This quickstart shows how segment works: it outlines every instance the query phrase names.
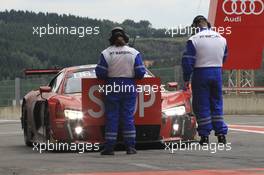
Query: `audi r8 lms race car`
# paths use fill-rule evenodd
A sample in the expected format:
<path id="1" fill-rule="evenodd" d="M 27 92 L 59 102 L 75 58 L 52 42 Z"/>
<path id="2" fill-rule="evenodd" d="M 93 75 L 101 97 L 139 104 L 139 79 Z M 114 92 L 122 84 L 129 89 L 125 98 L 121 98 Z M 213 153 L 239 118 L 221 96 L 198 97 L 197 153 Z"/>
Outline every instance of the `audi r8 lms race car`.
<path id="1" fill-rule="evenodd" d="M 33 143 L 50 141 L 53 142 L 65 142 L 69 143 L 76 142 L 104 143 L 104 127 L 105 123 L 104 116 L 104 107 L 102 93 L 99 92 L 100 83 L 102 86 L 104 81 L 96 79 L 95 70 L 96 65 L 86 65 L 84 66 L 69 67 L 61 70 L 25 70 L 26 75 L 43 74 L 56 74 L 47 86 L 41 86 L 39 89 L 33 90 L 24 96 L 22 106 L 22 113 L 21 122 L 24 133 L 24 141 L 27 146 L 32 146 Z M 151 91 L 148 93 L 144 91 L 138 93 L 137 106 L 135 113 L 136 135 L 137 143 L 167 142 L 181 140 L 194 140 L 196 133 L 196 121 L 194 116 L 192 115 L 190 101 L 191 94 L 190 90 L 167 91 L 167 90 L 155 92 Z M 160 87 L 160 79 L 155 77 L 149 70 L 144 79 L 137 82 L 137 84 L 145 86 L 150 85 L 156 85 Z M 177 83 L 168 83 L 169 88 L 177 88 Z M 120 141 L 123 139 L 119 133 L 118 140 Z"/>

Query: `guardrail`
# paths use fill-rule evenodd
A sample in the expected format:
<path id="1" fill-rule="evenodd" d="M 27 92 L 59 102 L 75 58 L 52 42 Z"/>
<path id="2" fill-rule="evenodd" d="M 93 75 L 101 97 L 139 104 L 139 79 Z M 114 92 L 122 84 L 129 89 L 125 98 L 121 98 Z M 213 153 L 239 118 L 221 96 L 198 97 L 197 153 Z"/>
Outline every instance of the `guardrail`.
<path id="1" fill-rule="evenodd" d="M 227 94 L 235 93 L 238 94 L 248 94 L 263 93 L 264 91 L 264 87 L 223 87 L 223 91 Z"/>
<path id="2" fill-rule="evenodd" d="M 264 87 L 223 87 L 223 91 L 247 91 L 260 92 L 264 92 Z"/>

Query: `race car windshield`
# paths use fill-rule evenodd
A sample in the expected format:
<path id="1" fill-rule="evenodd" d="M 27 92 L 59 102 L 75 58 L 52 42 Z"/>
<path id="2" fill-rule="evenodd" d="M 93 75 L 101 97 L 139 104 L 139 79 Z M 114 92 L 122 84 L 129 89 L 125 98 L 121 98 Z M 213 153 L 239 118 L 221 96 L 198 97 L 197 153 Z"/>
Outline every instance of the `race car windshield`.
<path id="1" fill-rule="evenodd" d="M 76 72 L 69 75 L 67 81 L 66 80 L 65 90 L 65 94 L 76 93 L 81 93 L 81 79 L 84 78 L 96 78 L 95 69 L 88 69 L 90 70 Z M 154 77 L 154 76 L 148 69 L 144 77 Z"/>
<path id="2" fill-rule="evenodd" d="M 81 71 L 73 73 L 69 75 L 67 80 L 66 81 L 65 88 L 65 92 L 66 94 L 75 93 L 81 93 L 81 79 L 84 78 L 96 78 L 95 69 L 88 69 L 90 70 Z"/>

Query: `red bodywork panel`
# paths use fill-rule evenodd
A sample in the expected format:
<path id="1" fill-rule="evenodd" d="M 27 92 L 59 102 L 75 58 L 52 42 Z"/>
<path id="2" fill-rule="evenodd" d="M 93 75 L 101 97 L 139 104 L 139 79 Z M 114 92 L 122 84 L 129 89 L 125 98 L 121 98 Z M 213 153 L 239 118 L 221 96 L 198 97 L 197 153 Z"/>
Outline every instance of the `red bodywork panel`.
<path id="1" fill-rule="evenodd" d="M 162 96 L 162 110 L 167 109 L 172 107 L 184 105 L 186 108 L 186 113 L 190 114 L 192 111 L 190 100 L 191 98 L 191 91 L 189 90 L 185 91 L 181 90 L 182 91 L 178 91 L 163 93 Z M 165 141 L 169 141 L 178 140 L 182 138 L 171 138 L 170 133 L 172 129 L 172 122 L 171 118 L 168 118 L 165 125 L 161 125 L 161 134 L 164 138 Z M 195 128 L 196 122 L 195 118 L 192 118 L 192 127 Z"/>
<path id="2" fill-rule="evenodd" d="M 95 142 L 103 142 L 103 137 L 101 133 L 101 127 L 105 125 L 105 117 L 104 110 L 103 95 L 99 91 L 99 85 L 104 85 L 104 81 L 93 78 L 94 79 L 88 78 L 84 78 L 86 79 L 82 79 L 82 110 L 85 116 L 84 121 L 84 126 L 90 135 L 89 140 Z M 137 108 L 135 112 L 135 125 L 161 125 L 161 95 L 160 90 L 158 92 L 152 93 L 148 95 L 141 93 L 138 95 L 137 102 Z M 145 78 L 147 79 L 137 81 L 137 85 L 155 85 L 160 87 L 160 80 L 157 78 Z"/>
<path id="3" fill-rule="evenodd" d="M 86 121 L 88 125 L 103 125 L 105 117 L 104 114 L 103 100 L 102 93 L 98 92 L 99 88 L 98 85 L 104 85 L 104 81 L 96 79 L 82 79 L 82 110 L 86 117 Z M 137 106 L 135 114 L 135 123 L 138 125 L 142 125 L 146 124 L 153 125 L 157 124 L 160 125 L 161 121 L 161 93 L 159 89 L 158 92 L 152 92 L 149 96 L 145 93 L 139 93 L 137 100 Z M 137 81 L 137 85 L 148 85 L 160 87 L 160 82 L 159 78 L 144 78 L 146 79 Z"/>
<path id="4" fill-rule="evenodd" d="M 264 26 L 264 1 L 262 0 L 245 1 L 245 5 L 239 0 L 211 0 L 210 3 L 209 20 L 213 26 L 226 28 L 231 26 L 231 34 L 227 34 L 228 32 L 223 35 L 227 40 L 229 53 L 227 61 L 224 66 L 225 69 L 257 69 L 261 68 L 262 62 L 262 57 L 264 45 L 264 34 L 263 30 Z M 245 12 L 242 10 L 245 9 Z"/>

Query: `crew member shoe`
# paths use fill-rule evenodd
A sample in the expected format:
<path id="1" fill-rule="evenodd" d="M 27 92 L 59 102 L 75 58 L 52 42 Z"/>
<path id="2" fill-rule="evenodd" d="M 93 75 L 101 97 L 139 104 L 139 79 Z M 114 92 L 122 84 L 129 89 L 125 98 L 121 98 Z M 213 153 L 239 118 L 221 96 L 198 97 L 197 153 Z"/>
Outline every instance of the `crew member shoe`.
<path id="1" fill-rule="evenodd" d="M 104 149 L 101 151 L 101 155 L 114 155 L 114 151 L 112 150 Z"/>
<path id="2" fill-rule="evenodd" d="M 218 140 L 218 143 L 226 144 L 227 143 L 225 135 L 219 135 L 217 136 Z"/>
<path id="3" fill-rule="evenodd" d="M 204 145 L 209 144 L 209 137 L 207 136 L 201 136 L 201 140 L 200 138 L 199 144 L 203 146 Z"/>
<path id="4" fill-rule="evenodd" d="M 128 147 L 127 150 L 127 154 L 136 154 L 137 153 L 136 149 L 132 147 Z"/>

